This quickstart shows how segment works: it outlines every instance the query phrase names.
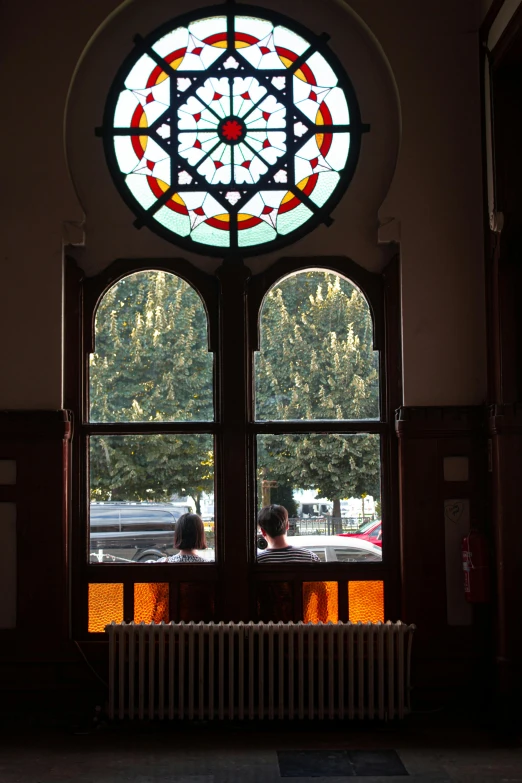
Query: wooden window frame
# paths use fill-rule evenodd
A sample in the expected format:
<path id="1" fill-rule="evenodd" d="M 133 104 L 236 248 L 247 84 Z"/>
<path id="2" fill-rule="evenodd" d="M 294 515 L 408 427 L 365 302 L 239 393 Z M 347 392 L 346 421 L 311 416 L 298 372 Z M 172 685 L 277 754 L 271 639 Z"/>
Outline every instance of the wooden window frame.
<path id="1" fill-rule="evenodd" d="M 66 287 L 65 404 L 73 413 L 72 468 L 69 481 L 70 511 L 70 625 L 74 639 L 93 641 L 106 635 L 87 633 L 87 592 L 89 583 L 124 583 L 124 620 L 133 620 L 134 582 L 168 582 L 170 586 L 170 620 L 179 619 L 178 597 L 181 583 L 207 583 L 215 595 L 215 617 L 209 619 L 230 621 L 256 620 L 257 591 L 265 582 L 291 582 L 294 586 L 294 620 L 302 619 L 302 582 L 336 580 L 339 584 L 339 620 L 348 621 L 348 582 L 355 580 L 385 580 L 385 618 L 393 618 L 400 614 L 400 565 L 398 511 L 398 462 L 394 420 L 395 409 L 401 405 L 401 366 L 398 256 L 380 273 L 371 273 L 347 258 L 339 257 L 282 258 L 260 274 L 254 275 L 241 263 L 225 261 L 215 273 L 206 273 L 183 259 L 118 260 L 96 277 L 87 278 L 72 259 L 67 260 Z M 195 288 L 204 303 L 209 321 L 209 349 L 215 353 L 215 422 L 209 423 L 92 424 L 88 420 L 88 384 L 89 354 L 93 351 L 95 313 L 102 296 L 124 276 L 146 270 L 164 271 L 179 276 Z M 313 269 L 328 271 L 342 275 L 360 289 L 370 306 L 374 332 L 374 347 L 380 351 L 381 416 L 379 420 L 336 422 L 256 422 L 254 417 L 253 374 L 254 353 L 259 347 L 259 313 L 267 291 L 288 274 Z M 88 522 L 87 443 L 90 432 L 157 433 L 211 432 L 215 437 L 216 563 L 200 567 L 178 564 L 94 564 L 87 561 Z M 255 518 L 256 504 L 255 443 L 258 433 L 315 432 L 353 433 L 361 432 L 381 435 L 381 500 L 383 515 L 383 562 L 366 564 L 333 564 L 257 565 L 255 558 Z"/>

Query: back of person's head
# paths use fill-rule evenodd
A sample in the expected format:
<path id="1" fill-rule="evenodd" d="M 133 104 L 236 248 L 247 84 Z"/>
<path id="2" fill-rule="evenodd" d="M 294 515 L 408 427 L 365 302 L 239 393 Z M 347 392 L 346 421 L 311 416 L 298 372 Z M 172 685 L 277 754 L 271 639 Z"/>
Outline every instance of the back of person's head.
<path id="1" fill-rule="evenodd" d="M 261 509 L 258 515 L 258 525 L 263 530 L 272 538 L 285 534 L 287 529 L 288 519 L 288 510 L 283 506 L 274 504 Z"/>
<path id="2" fill-rule="evenodd" d="M 174 535 L 174 547 L 181 550 L 191 549 L 201 550 L 206 548 L 206 541 L 203 523 L 199 515 L 192 513 L 185 513 L 180 517 L 176 523 Z"/>

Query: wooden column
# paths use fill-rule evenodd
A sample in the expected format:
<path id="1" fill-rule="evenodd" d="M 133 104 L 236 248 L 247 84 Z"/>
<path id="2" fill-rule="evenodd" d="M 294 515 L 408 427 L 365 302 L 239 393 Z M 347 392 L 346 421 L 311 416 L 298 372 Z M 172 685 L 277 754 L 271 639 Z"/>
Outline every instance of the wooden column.
<path id="1" fill-rule="evenodd" d="M 220 300 L 220 320 L 221 336 L 220 375 L 218 408 L 222 434 L 220 450 L 218 455 L 217 496 L 221 498 L 217 520 L 219 543 L 220 592 L 217 609 L 218 620 L 237 621 L 249 619 L 249 555 L 250 533 L 248 521 L 249 482 L 247 472 L 247 407 L 248 367 L 246 351 L 246 284 L 250 274 L 248 269 L 238 263 L 224 263 L 217 273 L 222 285 Z M 226 385 L 226 395 L 222 393 Z"/>
<path id="2" fill-rule="evenodd" d="M 48 655 L 61 646 L 68 636 L 67 509 L 67 487 L 71 422 L 67 411 L 5 411 L 0 413 L 0 459 L 14 460 L 16 464 L 16 483 L 12 490 L 12 501 L 16 506 L 17 586 L 17 606 L 16 629 L 0 633 L 9 635 L 10 646 L 0 645 L 4 654 L 20 655 L 29 660 L 38 660 L 43 654 Z"/>
<path id="3" fill-rule="evenodd" d="M 493 516 L 495 543 L 496 587 L 496 688 L 497 698 L 496 711 L 500 721 L 509 725 L 520 721 L 522 716 L 522 676 L 521 672 L 522 654 L 521 593 L 522 553 L 521 518 L 522 510 L 522 403 L 507 405 L 495 405 L 491 407 L 489 421 L 491 441 L 491 465 L 493 477 Z"/>

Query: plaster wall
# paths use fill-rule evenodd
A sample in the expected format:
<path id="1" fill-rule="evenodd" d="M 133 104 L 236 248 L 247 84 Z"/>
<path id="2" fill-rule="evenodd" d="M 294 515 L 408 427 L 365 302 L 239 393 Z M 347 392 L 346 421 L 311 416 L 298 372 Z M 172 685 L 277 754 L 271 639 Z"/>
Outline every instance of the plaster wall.
<path id="1" fill-rule="evenodd" d="M 429 6 L 413 0 L 391 0 L 385 4 L 354 0 L 348 7 L 332 0 L 316 5 L 289 0 L 282 4 L 267 0 L 264 4 L 300 19 L 308 28 L 331 33 L 331 45 L 349 72 L 358 95 L 364 120 L 373 126 L 364 140 L 360 164 L 350 189 L 335 211 L 333 228 L 320 228 L 282 254 L 289 255 L 342 254 L 377 272 L 398 248 L 387 240 L 401 240 L 405 405 L 477 404 L 485 397 L 485 342 L 477 9 L 475 0 L 441 0 Z M 139 232 L 132 226 L 132 215 L 120 199 L 105 168 L 101 143 L 94 135 L 94 127 L 101 123 L 104 97 L 120 61 L 130 49 L 135 31 L 146 33 L 162 21 L 177 14 L 176 6 L 161 0 L 125 3 L 113 19 L 103 23 L 119 4 L 113 0 L 97 0 L 72 4 L 59 0 L 46 3 L 9 4 L 4 10 L 4 58 L 9 77 L 5 85 L 13 131 L 10 151 L 4 158 L 4 181 L 11 184 L 1 218 L 3 262 L 0 268 L 0 363 L 5 381 L 0 386 L 0 409 L 57 408 L 62 404 L 62 296 L 63 240 L 81 243 L 85 233 L 85 246 L 71 249 L 87 274 L 94 274 L 117 257 L 188 257 L 202 267 L 212 268 L 217 262 L 183 253 L 145 229 Z M 63 129 L 67 92 L 82 51 L 67 110 L 68 161 L 75 187 L 67 169 Z M 255 272 L 270 263 L 273 257 L 262 256 L 247 263 Z M 197 4 L 184 2 L 181 12 Z M 74 227 L 85 219 L 85 230 Z"/>

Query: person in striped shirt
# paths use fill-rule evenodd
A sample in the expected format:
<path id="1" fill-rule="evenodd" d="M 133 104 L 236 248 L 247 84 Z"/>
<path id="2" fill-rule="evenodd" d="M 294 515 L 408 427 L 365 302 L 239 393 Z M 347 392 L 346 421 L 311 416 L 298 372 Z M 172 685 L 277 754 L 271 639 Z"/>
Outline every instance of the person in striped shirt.
<path id="1" fill-rule="evenodd" d="M 313 562 L 319 562 L 317 555 L 306 549 L 289 545 L 287 539 L 287 533 L 289 526 L 288 510 L 283 506 L 274 504 L 261 509 L 258 515 L 258 525 L 268 545 L 267 549 L 258 554 L 257 559 L 259 563 Z"/>

